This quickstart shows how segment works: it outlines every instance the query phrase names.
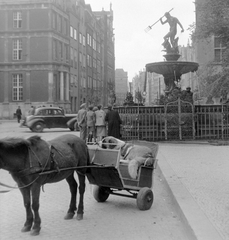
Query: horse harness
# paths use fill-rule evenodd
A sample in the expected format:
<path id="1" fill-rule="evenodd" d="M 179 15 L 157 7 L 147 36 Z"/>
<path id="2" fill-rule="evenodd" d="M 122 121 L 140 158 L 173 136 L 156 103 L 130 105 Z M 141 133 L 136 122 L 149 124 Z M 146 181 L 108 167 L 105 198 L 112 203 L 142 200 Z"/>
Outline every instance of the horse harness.
<path id="1" fill-rule="evenodd" d="M 20 175 L 20 176 L 24 176 L 38 173 L 42 173 L 48 171 L 54 171 L 59 173 L 60 171 L 57 161 L 55 159 L 55 153 L 56 151 L 62 158 L 63 156 L 63 154 L 57 149 L 52 145 L 49 145 L 49 153 L 44 165 L 41 162 L 39 158 L 32 148 L 30 147 L 28 147 L 29 153 L 29 161 L 30 165 L 28 169 L 26 169 L 22 170 L 16 173 Z M 36 160 L 38 164 L 38 166 L 33 166 L 32 159 L 31 155 L 34 155 Z M 55 152 L 54 151 L 55 149 Z"/>

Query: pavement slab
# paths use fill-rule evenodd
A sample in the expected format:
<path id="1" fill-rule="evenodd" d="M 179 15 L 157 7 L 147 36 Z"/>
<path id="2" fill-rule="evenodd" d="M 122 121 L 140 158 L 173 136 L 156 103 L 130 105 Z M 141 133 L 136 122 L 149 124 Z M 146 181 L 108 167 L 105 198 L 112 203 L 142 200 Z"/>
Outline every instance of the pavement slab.
<path id="1" fill-rule="evenodd" d="M 228 224 L 229 220 L 228 207 L 228 200 L 229 194 L 228 183 L 229 179 L 228 175 L 229 163 L 228 159 L 229 146 L 214 146 L 206 144 L 166 144 L 161 143 L 159 149 L 159 166 L 170 188 L 172 193 L 178 204 L 184 217 L 199 240 L 204 240 L 229 239 L 229 231 Z"/>

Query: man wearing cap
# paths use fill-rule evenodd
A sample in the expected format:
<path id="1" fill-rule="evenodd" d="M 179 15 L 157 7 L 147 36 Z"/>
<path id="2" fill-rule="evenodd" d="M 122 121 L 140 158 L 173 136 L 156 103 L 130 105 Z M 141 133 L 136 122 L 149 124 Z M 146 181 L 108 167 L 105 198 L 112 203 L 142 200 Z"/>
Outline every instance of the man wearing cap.
<path id="1" fill-rule="evenodd" d="M 80 131 L 80 138 L 84 140 L 86 143 L 87 129 L 87 122 L 86 117 L 87 113 L 86 108 L 86 103 L 84 103 L 80 106 L 80 110 L 78 112 L 78 124 Z"/>

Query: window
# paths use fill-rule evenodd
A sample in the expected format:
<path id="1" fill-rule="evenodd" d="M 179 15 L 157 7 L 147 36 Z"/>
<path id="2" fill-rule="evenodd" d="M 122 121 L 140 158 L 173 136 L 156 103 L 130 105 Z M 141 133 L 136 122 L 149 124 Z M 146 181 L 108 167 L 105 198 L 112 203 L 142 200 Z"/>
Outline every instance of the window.
<path id="1" fill-rule="evenodd" d="M 89 46 L 90 42 L 90 36 L 88 32 L 87 34 L 87 43 Z"/>
<path id="2" fill-rule="evenodd" d="M 93 89 L 95 89 L 96 91 L 97 87 L 97 83 L 96 85 L 97 82 L 94 78 L 93 81 Z"/>
<path id="3" fill-rule="evenodd" d="M 97 40 L 93 39 L 93 49 L 96 50 L 96 41 Z"/>
<path id="4" fill-rule="evenodd" d="M 97 60 L 97 72 L 100 73 L 101 64 L 100 60 Z"/>
<path id="5" fill-rule="evenodd" d="M 88 88 L 92 88 L 92 78 L 90 77 L 88 77 Z"/>
<path id="6" fill-rule="evenodd" d="M 85 36 L 83 34 L 83 46 L 85 46 Z"/>
<path id="7" fill-rule="evenodd" d="M 71 46 L 70 51 L 70 64 L 73 68 L 74 56 L 74 50 Z"/>
<path id="8" fill-rule="evenodd" d="M 216 62 L 221 62 L 223 58 L 223 54 L 226 48 L 226 44 L 223 38 L 217 37 L 215 37 L 214 40 L 214 58 Z"/>
<path id="9" fill-rule="evenodd" d="M 68 45 L 65 44 L 65 55 L 66 63 L 70 62 L 69 61 L 69 50 Z"/>
<path id="10" fill-rule="evenodd" d="M 20 11 L 16 11 L 18 12 L 14 12 L 13 15 L 13 28 L 21 28 L 22 26 L 22 15 Z"/>
<path id="11" fill-rule="evenodd" d="M 57 15 L 57 31 L 60 32 L 62 31 L 62 20 L 61 16 Z"/>
<path id="12" fill-rule="evenodd" d="M 83 55 L 83 67 L 86 67 L 86 55 Z"/>
<path id="13" fill-rule="evenodd" d="M 82 43 L 82 34 L 80 32 L 79 37 L 79 41 L 81 45 Z"/>
<path id="14" fill-rule="evenodd" d="M 76 70 L 77 68 L 77 51 L 78 50 L 74 49 L 74 66 Z"/>
<path id="15" fill-rule="evenodd" d="M 22 58 L 22 40 L 20 39 L 14 39 L 13 42 L 13 60 L 21 60 Z"/>
<path id="16" fill-rule="evenodd" d="M 70 37 L 74 38 L 73 37 L 73 28 L 74 27 L 70 26 Z"/>
<path id="17" fill-rule="evenodd" d="M 59 42 L 59 50 L 60 56 L 60 60 L 63 61 L 63 51 L 62 42 Z"/>
<path id="18" fill-rule="evenodd" d="M 13 86 L 13 101 L 22 101 L 23 99 L 23 79 L 22 74 L 13 74 L 12 84 Z"/>
<path id="19" fill-rule="evenodd" d="M 77 31 L 78 30 L 74 29 L 74 39 L 77 40 Z"/>
<path id="20" fill-rule="evenodd" d="M 93 68 L 97 69 L 95 68 L 97 68 L 96 63 L 96 59 L 93 58 Z"/>
<path id="21" fill-rule="evenodd" d="M 80 63 L 82 63 L 82 53 L 80 51 L 79 58 Z"/>
<path id="22" fill-rule="evenodd" d="M 53 29 L 56 29 L 56 13 L 53 12 L 52 17 L 52 21 Z"/>
<path id="23" fill-rule="evenodd" d="M 57 60 L 57 52 L 56 50 L 57 46 L 56 48 L 57 43 L 56 40 L 53 40 L 53 60 Z"/>

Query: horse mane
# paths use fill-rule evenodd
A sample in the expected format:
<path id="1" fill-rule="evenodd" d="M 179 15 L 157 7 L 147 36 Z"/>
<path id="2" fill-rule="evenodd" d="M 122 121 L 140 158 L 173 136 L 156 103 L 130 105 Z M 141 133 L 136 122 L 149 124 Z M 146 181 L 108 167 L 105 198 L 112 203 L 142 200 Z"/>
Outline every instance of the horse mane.
<path id="1" fill-rule="evenodd" d="M 0 141 L 0 148 L 11 149 L 15 149 L 19 147 L 26 146 L 28 147 L 29 146 L 37 143 L 41 138 L 38 136 L 33 136 L 27 139 L 19 138 L 5 138 L 1 140 Z"/>

